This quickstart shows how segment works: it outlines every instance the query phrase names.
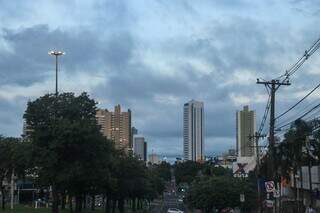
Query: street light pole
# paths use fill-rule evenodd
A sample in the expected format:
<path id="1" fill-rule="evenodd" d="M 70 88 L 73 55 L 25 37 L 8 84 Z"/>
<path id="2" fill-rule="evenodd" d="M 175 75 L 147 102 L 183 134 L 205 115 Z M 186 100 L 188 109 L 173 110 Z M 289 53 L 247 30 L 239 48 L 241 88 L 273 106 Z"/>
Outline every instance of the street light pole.
<path id="1" fill-rule="evenodd" d="M 50 55 L 55 56 L 56 72 L 56 82 L 55 95 L 58 96 L 58 57 L 65 54 L 65 52 L 59 51 L 51 51 L 47 53 Z"/>

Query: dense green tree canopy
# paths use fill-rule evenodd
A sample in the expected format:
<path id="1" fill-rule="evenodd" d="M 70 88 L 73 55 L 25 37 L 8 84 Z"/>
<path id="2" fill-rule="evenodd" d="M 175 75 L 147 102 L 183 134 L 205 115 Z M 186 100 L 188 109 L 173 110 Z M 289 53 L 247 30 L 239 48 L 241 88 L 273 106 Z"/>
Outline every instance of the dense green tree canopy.
<path id="1" fill-rule="evenodd" d="M 117 205 L 121 213 L 124 211 L 124 200 L 132 200 L 133 209 L 137 208 L 136 202 L 137 200 L 141 207 L 142 200 L 151 200 L 162 194 L 164 187 L 164 180 L 168 180 L 170 175 L 170 165 L 162 164 L 156 168 L 157 173 L 147 169 L 145 163 L 132 156 L 114 148 L 113 143 L 101 135 L 96 119 L 96 104 L 94 100 L 89 98 L 87 94 L 83 93 L 78 96 L 72 93 L 62 93 L 57 96 L 50 94 L 45 95 L 29 103 L 24 116 L 25 117 L 28 131 L 27 140 L 32 150 L 32 168 L 36 175 L 39 186 L 51 187 L 53 200 L 52 210 L 54 213 L 58 212 L 58 198 L 63 196 L 67 193 L 70 197 L 74 197 L 76 202 L 75 212 L 80 212 L 83 205 L 84 196 L 89 195 L 94 199 L 94 195 L 103 194 L 106 198 L 106 212 L 110 211 L 111 203 L 113 204 L 113 209 Z"/>
<path id="2" fill-rule="evenodd" d="M 245 208 L 254 207 L 256 202 L 256 196 L 253 183 L 252 185 L 248 180 L 226 176 L 222 176 L 218 177 L 204 177 L 194 182 L 193 183 L 187 195 L 187 201 L 190 207 L 203 210 L 205 212 L 211 212 L 215 208 L 220 210 L 226 207 L 243 207 Z M 240 193 L 245 195 L 246 202 L 243 205 L 240 201 Z"/>

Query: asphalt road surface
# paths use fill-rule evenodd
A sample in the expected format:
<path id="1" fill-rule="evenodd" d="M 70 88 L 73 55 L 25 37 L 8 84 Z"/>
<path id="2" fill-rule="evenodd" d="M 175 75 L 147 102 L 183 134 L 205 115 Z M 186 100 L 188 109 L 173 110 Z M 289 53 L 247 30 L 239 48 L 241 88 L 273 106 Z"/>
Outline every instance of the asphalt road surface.
<path id="1" fill-rule="evenodd" d="M 168 209 L 171 208 L 175 208 L 183 211 L 186 212 L 185 208 L 184 207 L 183 203 L 178 201 L 178 196 L 174 193 L 165 193 L 164 198 L 164 204 L 160 212 L 158 213 L 167 213 Z"/>
<path id="2" fill-rule="evenodd" d="M 173 208 L 181 210 L 185 212 L 186 213 L 186 210 L 183 203 L 181 202 L 179 202 L 179 196 L 176 194 L 177 190 L 176 185 L 175 178 L 173 174 L 173 171 L 171 171 L 172 175 L 171 174 L 172 179 L 171 180 L 166 187 L 166 191 L 164 194 L 164 200 L 163 205 L 157 207 L 153 209 L 152 213 L 167 213 L 167 212 L 169 208 Z"/>

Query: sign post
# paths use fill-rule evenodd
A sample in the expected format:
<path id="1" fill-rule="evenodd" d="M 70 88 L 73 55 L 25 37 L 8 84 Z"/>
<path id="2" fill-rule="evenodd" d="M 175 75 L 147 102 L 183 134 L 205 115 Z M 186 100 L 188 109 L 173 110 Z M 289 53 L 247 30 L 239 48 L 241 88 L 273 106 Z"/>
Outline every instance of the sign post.
<path id="1" fill-rule="evenodd" d="M 244 194 L 240 194 L 240 201 L 241 203 L 245 202 L 245 195 Z"/>

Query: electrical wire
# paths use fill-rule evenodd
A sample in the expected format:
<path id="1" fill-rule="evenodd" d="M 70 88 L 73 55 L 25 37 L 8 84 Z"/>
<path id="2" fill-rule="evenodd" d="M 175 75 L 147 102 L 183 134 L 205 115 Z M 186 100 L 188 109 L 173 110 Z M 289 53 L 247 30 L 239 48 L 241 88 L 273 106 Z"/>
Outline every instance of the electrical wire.
<path id="1" fill-rule="evenodd" d="M 295 120 L 298 115 L 302 115 L 310 109 L 320 101 L 317 99 L 313 99 L 315 100 L 310 100 L 308 101 L 308 105 L 302 106 L 304 105 L 298 105 L 293 112 L 292 110 L 290 116 L 286 116 L 283 120 L 283 116 L 280 120 L 282 121 L 277 120 L 276 123 L 276 127 L 279 126 L 280 126 L 290 121 Z M 319 91 L 317 94 L 320 95 Z"/>
<path id="2" fill-rule="evenodd" d="M 289 79 L 289 77 L 295 73 L 304 63 L 307 60 L 319 49 L 320 45 L 320 39 L 319 37 L 307 51 L 306 49 L 302 57 L 294 64 L 283 74 L 276 79 L 280 79 L 284 77 L 283 82 L 284 82 Z"/>
<path id="3" fill-rule="evenodd" d="M 267 103 L 265 109 L 264 114 L 259 127 L 258 131 L 258 135 L 260 135 L 264 128 L 266 121 L 266 120 L 268 116 L 269 111 L 271 102 L 271 96 L 269 95 Z"/>
<path id="4" fill-rule="evenodd" d="M 310 113 L 314 110 L 320 107 L 320 104 L 318 104 L 312 108 L 305 113 L 304 114 L 293 121 L 287 123 L 279 127 L 276 128 L 279 129 L 280 129 L 287 126 L 291 124 L 297 120 L 301 119 Z"/>
<path id="5" fill-rule="evenodd" d="M 288 109 L 276 117 L 275 120 L 279 119 L 281 117 L 290 111 L 303 101 L 309 96 L 317 89 L 320 87 L 320 83 L 307 94 L 301 99 L 296 103 Z"/>

